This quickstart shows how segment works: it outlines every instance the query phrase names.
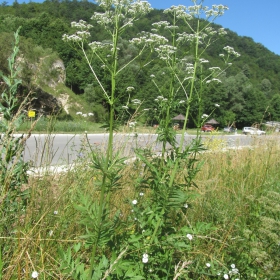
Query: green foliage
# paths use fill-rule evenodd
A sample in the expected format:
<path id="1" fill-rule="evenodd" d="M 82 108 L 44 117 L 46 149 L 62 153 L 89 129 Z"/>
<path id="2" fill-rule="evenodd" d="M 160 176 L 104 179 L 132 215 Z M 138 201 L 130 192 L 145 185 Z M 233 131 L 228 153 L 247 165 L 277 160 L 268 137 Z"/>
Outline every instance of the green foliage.
<path id="1" fill-rule="evenodd" d="M 0 24 L 1 35 L 5 32 L 11 32 L 22 25 L 21 36 L 32 40 L 32 44 L 39 45 L 45 49 L 49 48 L 56 52 L 63 61 L 66 68 L 66 84 L 77 94 L 83 93 L 88 84 L 93 84 L 97 88 L 93 78 L 90 73 L 85 60 L 81 59 L 75 51 L 61 41 L 62 34 L 70 32 L 69 23 L 80 19 L 89 20 L 94 12 L 103 10 L 97 5 L 86 1 L 47 1 L 40 3 L 17 4 L 12 6 L 1 5 L 0 10 L 1 19 Z M 213 42 L 205 52 L 205 59 L 211 59 L 213 65 L 222 66 L 217 56 L 223 51 L 222 46 L 230 45 L 242 54 L 237 63 L 228 69 L 225 73 L 227 80 L 232 79 L 236 86 L 243 82 L 236 78 L 242 71 L 253 88 L 252 92 L 262 90 L 265 94 L 265 103 L 269 102 L 273 95 L 279 93 L 280 83 L 280 57 L 268 51 L 265 47 L 248 37 L 241 37 L 227 29 L 228 34 L 223 38 Z M 164 63 L 159 64 L 152 60 L 147 66 L 146 63 L 152 55 L 148 52 L 143 54 L 142 58 L 133 62 L 129 71 L 123 72 L 120 76 L 118 88 L 119 98 L 119 105 L 127 101 L 123 95 L 124 80 L 137 89 L 130 98 L 137 98 L 143 101 L 143 108 L 151 108 L 157 95 L 151 84 L 150 73 L 159 77 L 157 72 L 165 67 Z M 251 118 L 246 120 L 242 111 L 242 93 L 226 98 L 218 98 L 229 94 L 228 89 L 222 86 L 219 91 L 215 91 L 208 95 L 204 113 L 209 114 L 212 110 L 210 104 L 214 104 L 220 99 L 221 110 L 213 115 L 223 125 L 227 125 L 228 114 L 233 117 L 237 126 L 242 127 L 259 121 L 259 115 L 255 115 L 255 112 L 250 112 Z M 134 26 L 121 35 L 119 43 L 120 50 L 119 59 L 121 66 L 137 51 L 133 47 L 128 40 L 143 30 L 150 31 L 152 22 L 170 20 L 170 16 L 159 10 L 152 10 L 145 19 L 139 19 Z M 102 32 L 100 26 L 94 25 L 91 34 L 91 41 L 102 41 L 106 39 L 106 32 Z M 1 44 L 1 54 L 0 59 L 6 60 L 8 52 L 7 44 Z M 189 32 L 190 29 L 184 26 L 182 21 L 178 21 L 178 33 Z M 100 79 L 107 89 L 111 87 L 109 78 L 105 75 Z M 24 71 L 23 84 L 30 79 L 30 74 L 27 67 Z M 101 67 L 96 57 L 92 57 L 92 63 L 99 66 L 97 72 L 102 72 Z M 174 116 L 182 112 L 182 108 L 175 108 L 170 112 Z M 169 77 L 165 76 L 160 86 L 168 85 Z M 148 115 L 144 121 L 153 122 L 152 114 Z M 165 30 L 163 35 L 171 39 L 170 31 Z M 181 54 L 185 53 L 183 47 L 179 47 Z M 1 63 L 2 71 L 6 73 L 3 68 L 6 63 Z M 190 121 L 189 126 L 195 126 L 194 122 Z M 216 30 L 221 26 L 212 25 Z M 104 106 L 100 102 L 96 107 Z M 263 120 L 270 120 L 268 115 Z M 179 93 L 178 98 L 185 97 Z M 194 21 L 191 26 L 196 26 Z M 253 95 L 248 100 L 254 99 Z M 201 21 L 202 25 L 207 23 Z M 108 113 L 108 108 L 104 108 Z"/>
<path id="2" fill-rule="evenodd" d="M 1 156 L 0 167 L 0 194 L 1 206 L 0 210 L 1 216 L 1 232 L 7 234 L 11 234 L 14 229 L 12 229 L 12 224 L 15 223 L 19 215 L 23 214 L 25 209 L 29 192 L 22 187 L 27 183 L 28 177 L 27 175 L 28 163 L 24 162 L 22 155 L 28 136 L 23 135 L 15 136 L 14 135 L 20 125 L 23 121 L 23 117 L 21 113 L 28 100 L 26 96 L 23 101 L 18 98 L 18 88 L 22 81 L 18 77 L 19 70 L 16 66 L 16 60 L 19 49 L 19 29 L 14 35 L 15 41 L 12 54 L 8 59 L 8 67 L 10 72 L 7 76 L 0 72 L 1 78 L 4 82 L 4 86 L 2 89 L 0 104 L 0 111 L 2 115 L 2 119 L 0 123 L 0 128 L 2 133 L 0 137 Z"/>

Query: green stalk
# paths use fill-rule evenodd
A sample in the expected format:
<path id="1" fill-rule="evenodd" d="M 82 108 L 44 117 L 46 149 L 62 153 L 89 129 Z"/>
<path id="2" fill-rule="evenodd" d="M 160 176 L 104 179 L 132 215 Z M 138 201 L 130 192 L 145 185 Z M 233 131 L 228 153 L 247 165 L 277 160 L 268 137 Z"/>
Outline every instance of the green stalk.
<path id="1" fill-rule="evenodd" d="M 196 38 L 194 54 L 195 60 L 194 65 L 194 69 L 193 76 L 191 82 L 190 95 L 189 93 L 188 104 L 186 110 L 185 117 L 186 115 L 184 122 L 182 131 L 181 138 L 179 146 L 178 152 L 181 153 L 183 149 L 184 138 L 184 134 L 186 130 L 187 122 L 189 115 L 191 105 L 191 101 L 194 94 L 194 89 L 196 73 L 197 69 L 198 53 L 198 45 L 199 41 L 198 36 Z M 175 165 L 173 169 L 170 177 L 169 186 L 171 188 L 174 182 L 178 167 L 179 162 L 177 158 Z M 199 24 L 200 22 L 198 21 L 197 29 L 196 33 L 199 34 Z"/>
<path id="2" fill-rule="evenodd" d="M 176 64 L 176 52 L 175 52 L 172 57 L 171 67 L 172 71 L 172 73 L 169 91 L 168 102 L 169 102 L 167 107 L 165 119 L 165 132 L 172 128 L 169 127 L 170 123 L 170 115 L 171 103 L 173 103 L 174 95 L 174 87 L 175 77 L 174 68 Z M 166 138 L 163 142 L 162 155 L 162 159 L 164 162 L 164 156 L 166 152 L 167 139 L 166 141 Z M 176 36 L 176 32 L 175 30 L 172 34 L 172 46 L 175 47 L 176 45 L 176 41 L 175 34 Z M 173 17 L 173 25 L 177 24 L 176 23 L 176 14 L 174 14 Z"/>
<path id="3" fill-rule="evenodd" d="M 116 80 L 118 63 L 117 58 L 117 45 L 119 36 L 118 23 L 118 19 L 116 16 L 115 23 L 115 27 L 114 31 L 112 35 L 113 39 L 113 62 L 111 74 L 111 95 L 109 101 L 110 110 L 109 115 L 109 136 L 108 140 L 106 157 L 105 162 L 105 171 L 103 174 L 99 204 L 98 214 L 97 219 L 98 228 L 96 241 L 93 246 L 91 258 L 90 267 L 91 274 L 93 273 L 94 269 L 96 252 L 99 241 L 100 231 L 103 220 L 103 216 L 104 210 L 108 205 L 110 198 L 110 191 L 106 192 L 106 183 L 108 175 L 106 171 L 109 169 L 110 162 L 112 161 L 113 155 L 113 144 L 114 122 L 114 110 L 115 100 Z"/>

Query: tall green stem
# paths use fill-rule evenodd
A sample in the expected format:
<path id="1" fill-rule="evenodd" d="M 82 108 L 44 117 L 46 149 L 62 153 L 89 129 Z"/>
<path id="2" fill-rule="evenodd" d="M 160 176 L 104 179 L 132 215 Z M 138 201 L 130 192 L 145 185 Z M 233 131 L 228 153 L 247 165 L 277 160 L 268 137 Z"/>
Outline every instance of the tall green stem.
<path id="1" fill-rule="evenodd" d="M 108 208 L 108 203 L 110 199 L 110 192 L 106 192 L 106 183 L 108 174 L 106 172 L 109 168 L 113 155 L 113 147 L 114 119 L 115 95 L 116 85 L 116 81 L 118 62 L 118 53 L 117 46 L 119 34 L 118 27 L 118 18 L 116 17 L 115 23 L 115 27 L 114 31 L 112 35 L 113 39 L 113 60 L 111 74 L 111 94 L 109 102 L 109 135 L 105 163 L 105 171 L 103 174 L 99 204 L 98 214 L 97 219 L 97 223 L 98 227 L 97 232 L 96 239 L 92 249 L 91 262 L 91 273 L 93 273 L 94 269 L 96 251 L 98 246 L 101 227 L 103 221 L 103 217 L 104 209 Z"/>
<path id="2" fill-rule="evenodd" d="M 190 89 L 190 93 L 188 99 L 188 104 L 186 109 L 185 118 L 184 122 L 180 141 L 179 146 L 178 153 L 181 153 L 183 149 L 184 138 L 184 134 L 186 130 L 187 122 L 189 115 L 191 106 L 191 102 L 194 94 L 195 84 L 196 75 L 198 58 L 198 52 L 199 38 L 198 34 L 199 34 L 200 23 L 198 20 L 198 25 L 197 25 L 195 45 L 194 56 L 194 69 L 191 82 Z M 169 187 L 172 187 L 178 167 L 179 162 L 177 158 L 175 165 L 172 171 L 169 183 Z"/>

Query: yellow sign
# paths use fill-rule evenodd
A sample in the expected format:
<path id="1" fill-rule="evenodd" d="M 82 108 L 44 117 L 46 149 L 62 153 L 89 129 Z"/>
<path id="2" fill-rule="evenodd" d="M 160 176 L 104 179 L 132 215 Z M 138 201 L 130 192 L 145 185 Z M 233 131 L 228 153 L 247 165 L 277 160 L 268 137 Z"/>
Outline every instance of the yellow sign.
<path id="1" fill-rule="evenodd" d="M 29 110 L 28 113 L 28 117 L 33 118 L 35 117 L 35 111 Z"/>

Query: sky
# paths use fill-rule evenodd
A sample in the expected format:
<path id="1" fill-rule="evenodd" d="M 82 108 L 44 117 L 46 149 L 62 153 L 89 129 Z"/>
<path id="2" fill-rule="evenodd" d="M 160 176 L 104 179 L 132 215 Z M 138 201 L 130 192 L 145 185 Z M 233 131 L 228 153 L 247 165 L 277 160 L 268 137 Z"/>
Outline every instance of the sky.
<path id="1" fill-rule="evenodd" d="M 221 25 L 225 28 L 227 28 L 241 36 L 251 37 L 256 43 L 260 43 L 268 49 L 276 54 L 280 55 L 280 18 L 279 14 L 280 8 L 280 0 L 208 0 L 204 0 L 204 5 L 210 7 L 214 4 L 222 4 L 228 6 L 229 10 L 226 11 L 224 15 L 214 22 Z M 194 4 L 189 0 L 146 0 L 151 4 L 153 8 L 160 9 L 165 9 L 175 5 L 175 6 L 180 5 L 189 6 Z"/>
<path id="2" fill-rule="evenodd" d="M 251 37 L 256 43 L 260 43 L 268 49 L 276 54 L 280 55 L 280 18 L 279 14 L 280 8 L 280 0 L 204 0 L 204 5 L 210 7 L 214 4 L 220 4 L 227 5 L 229 8 L 222 17 L 219 18 L 214 22 L 221 25 L 225 28 L 227 28 L 241 36 Z M 194 4 L 189 0 L 147 0 L 154 9 L 165 9 L 170 7 L 173 5 L 181 5 L 188 6 Z M 18 0 L 18 4 L 23 2 L 28 3 L 30 0 Z M 14 2 L 14 0 L 5 0 L 10 4 Z M 44 0 L 33 0 L 33 2 L 41 2 Z"/>

